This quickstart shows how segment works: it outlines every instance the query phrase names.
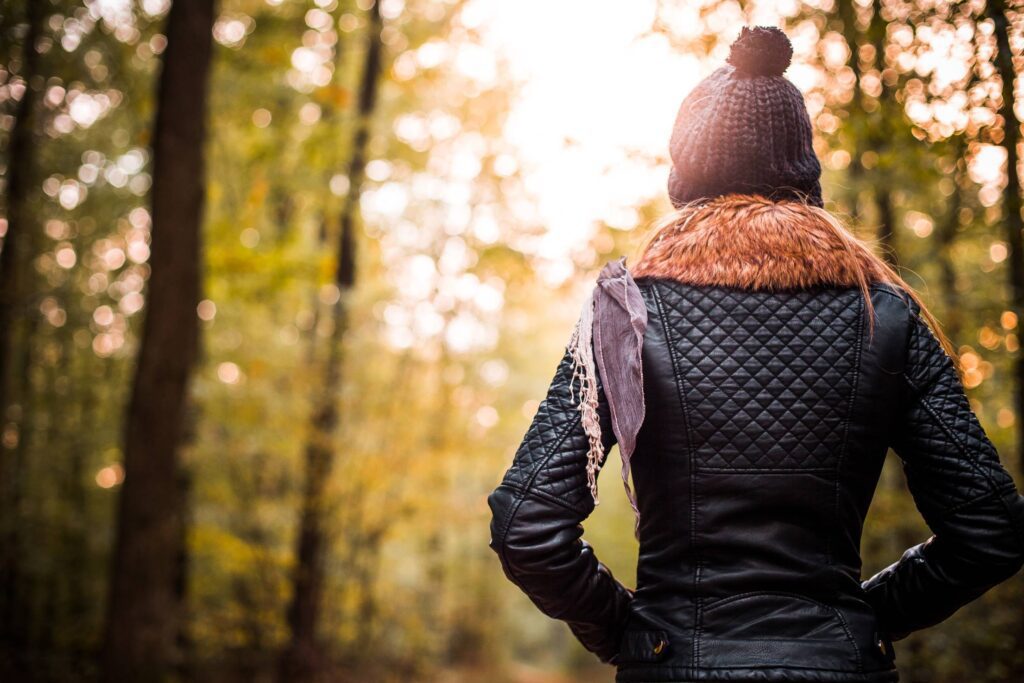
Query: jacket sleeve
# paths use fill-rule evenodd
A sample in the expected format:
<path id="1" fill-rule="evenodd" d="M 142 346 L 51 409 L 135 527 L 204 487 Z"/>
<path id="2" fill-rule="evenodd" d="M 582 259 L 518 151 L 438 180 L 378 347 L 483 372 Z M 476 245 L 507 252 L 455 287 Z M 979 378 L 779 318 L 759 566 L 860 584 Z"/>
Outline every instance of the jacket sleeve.
<path id="1" fill-rule="evenodd" d="M 907 392 L 891 445 L 902 460 L 908 487 L 932 534 L 928 540 L 905 551 L 900 560 L 862 583 L 874 608 L 881 628 L 895 641 L 914 631 L 937 624 L 999 583 L 1014 575 L 1024 563 L 1024 502 L 973 411 L 952 362 L 921 317 L 918 304 L 911 302 L 911 317 L 904 378 Z"/>
<path id="2" fill-rule="evenodd" d="M 633 593 L 616 580 L 609 569 L 597 559 L 592 547 L 582 537 L 582 522 L 594 509 L 586 472 L 588 441 L 579 412 L 570 395 L 570 388 L 578 398 L 581 381 L 573 378 L 571 358 L 567 350 L 557 369 L 550 387 L 499 486 L 486 499 L 492 512 L 490 547 L 497 553 L 506 576 L 547 616 L 565 621 L 578 640 L 604 663 L 613 663 Z M 604 462 L 615 439 L 603 388 L 598 378 L 600 419 Z"/>

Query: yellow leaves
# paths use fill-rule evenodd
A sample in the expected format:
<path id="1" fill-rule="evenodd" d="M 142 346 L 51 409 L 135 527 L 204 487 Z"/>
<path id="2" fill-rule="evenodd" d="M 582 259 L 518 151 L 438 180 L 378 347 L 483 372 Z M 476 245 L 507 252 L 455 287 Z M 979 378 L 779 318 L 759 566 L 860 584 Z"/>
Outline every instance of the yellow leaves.
<path id="1" fill-rule="evenodd" d="M 247 364 L 247 374 L 251 379 L 256 380 L 264 378 L 268 373 L 269 366 L 267 362 L 261 358 L 255 358 Z"/>
<path id="2" fill-rule="evenodd" d="M 192 530 L 190 537 L 190 544 L 197 554 L 217 556 L 223 569 L 230 573 L 246 571 L 252 558 L 252 551 L 249 544 L 232 534 L 220 528 L 206 525 L 197 525 Z"/>
<path id="3" fill-rule="evenodd" d="M 335 83 L 332 83 L 315 91 L 313 96 L 316 101 L 323 106 L 339 110 L 346 109 L 351 101 L 351 89 Z"/>

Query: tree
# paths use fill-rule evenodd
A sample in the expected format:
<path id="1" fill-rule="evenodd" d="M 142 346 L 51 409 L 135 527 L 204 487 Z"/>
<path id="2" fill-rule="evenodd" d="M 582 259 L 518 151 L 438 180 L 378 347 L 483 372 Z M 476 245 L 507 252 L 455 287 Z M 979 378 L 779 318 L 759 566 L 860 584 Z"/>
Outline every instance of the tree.
<path id="1" fill-rule="evenodd" d="M 966 153 L 967 147 L 967 134 L 959 134 L 951 141 L 952 153 L 952 167 L 950 175 L 952 190 L 943 213 L 936 226 L 935 245 L 935 259 L 939 267 L 943 299 L 946 317 L 944 327 L 947 334 L 954 343 L 961 337 L 963 318 L 957 284 L 957 271 L 953 252 L 961 220 L 960 216 L 966 193 L 964 185 L 968 182 Z"/>
<path id="2" fill-rule="evenodd" d="M 15 314 L 22 301 L 22 274 L 27 255 L 26 239 L 31 236 L 26 226 L 31 220 L 27 205 L 33 165 L 32 143 L 34 134 L 34 110 L 39 96 L 37 80 L 40 57 L 36 44 L 42 33 L 47 2 L 27 2 L 27 31 L 22 52 L 22 79 L 25 83 L 24 93 L 17 105 L 14 126 L 10 135 L 10 168 L 6 185 L 7 228 L 3 238 L 3 247 L 0 251 L 0 417 L 4 417 L 8 405 L 12 347 L 17 318 Z"/>
<path id="3" fill-rule="evenodd" d="M 998 113 L 1002 121 L 1002 136 L 1001 145 L 1006 153 L 1006 182 L 1003 193 L 1003 208 L 1008 249 L 1010 305 L 1011 309 L 1019 317 L 1024 314 L 1024 244 L 1020 177 L 1018 169 L 1021 134 L 1019 121 L 1015 112 L 1015 83 L 1016 73 L 1010 41 L 1010 23 L 1007 17 L 1004 0 L 990 0 L 986 6 L 986 15 L 993 21 L 996 46 L 995 65 L 1001 80 L 1001 105 Z M 1019 352 L 1013 362 L 1014 392 L 1014 403 L 1018 424 L 1024 424 L 1024 359 Z M 1024 473 L 1024 427 L 1018 427 L 1017 445 L 1018 467 Z"/>
<path id="4" fill-rule="evenodd" d="M 167 43 L 157 95 L 157 111 L 153 134 L 152 239 L 146 315 L 124 433 L 124 484 L 120 498 L 102 657 L 104 676 L 107 681 L 159 680 L 173 660 L 179 621 L 183 511 L 179 458 L 190 374 L 197 358 L 198 326 L 196 311 L 200 289 L 200 232 L 204 201 L 204 152 L 207 87 L 212 51 L 214 0 L 175 0 L 167 17 Z"/>
<path id="5" fill-rule="evenodd" d="M 283 654 L 280 669 L 280 681 L 306 681 L 316 674 L 321 658 L 317 644 L 316 630 L 319 620 L 324 581 L 324 561 L 328 545 L 324 525 L 325 490 L 335 459 L 334 441 L 339 421 L 338 393 L 342 383 L 342 344 L 347 328 L 348 300 L 356 282 L 355 228 L 361 189 L 365 174 L 373 113 L 376 107 L 382 59 L 382 19 L 378 2 L 374 2 L 369 14 L 366 49 L 356 109 L 357 118 L 348 167 L 349 189 L 340 211 L 338 248 L 334 283 L 337 288 L 337 297 L 331 308 L 331 333 L 328 337 L 322 384 L 315 397 L 305 452 L 305 480 L 293 580 L 293 594 L 287 615 L 291 638 Z"/>
<path id="6" fill-rule="evenodd" d="M 12 392 L 12 379 L 15 363 L 12 356 L 18 332 L 24 330 L 24 316 L 20 315 L 25 303 L 25 266 L 30 260 L 31 233 L 30 188 L 34 166 L 34 147 L 35 110 L 40 93 L 37 81 L 41 59 L 37 47 L 45 19 L 46 3 L 41 0 L 27 3 L 26 19 L 28 25 L 21 56 L 22 68 L 20 75 L 25 85 L 23 93 L 16 106 L 14 125 L 9 138 L 9 168 L 6 179 L 5 196 L 7 225 L 0 251 L 0 433 L 7 429 Z M 22 496 L 20 471 L 23 449 L 8 449 L 0 444 L 0 501 L 3 519 L 0 529 L 0 636 L 13 637 L 20 634 L 7 632 L 17 620 L 15 616 L 20 569 L 19 549 L 21 545 L 17 516 Z"/>

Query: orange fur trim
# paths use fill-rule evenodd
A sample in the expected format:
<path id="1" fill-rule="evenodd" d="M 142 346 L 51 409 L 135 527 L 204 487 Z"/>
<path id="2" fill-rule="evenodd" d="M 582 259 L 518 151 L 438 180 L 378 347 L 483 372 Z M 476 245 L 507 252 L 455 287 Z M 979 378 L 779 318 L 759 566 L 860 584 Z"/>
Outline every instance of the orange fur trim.
<path id="1" fill-rule="evenodd" d="M 760 290 L 802 289 L 817 285 L 855 286 L 866 287 L 870 281 L 892 281 L 879 259 L 858 239 L 825 210 L 797 201 L 775 201 L 756 195 L 729 194 L 702 204 L 685 206 L 665 219 L 655 232 L 632 271 L 633 278 L 648 276 L 669 278 L 695 285 L 715 285 Z"/>

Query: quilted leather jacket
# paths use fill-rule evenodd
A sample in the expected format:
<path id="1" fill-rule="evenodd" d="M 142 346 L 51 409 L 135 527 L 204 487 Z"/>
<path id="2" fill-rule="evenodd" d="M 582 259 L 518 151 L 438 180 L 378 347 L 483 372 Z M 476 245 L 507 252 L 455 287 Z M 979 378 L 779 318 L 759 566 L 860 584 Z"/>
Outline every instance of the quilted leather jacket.
<path id="1" fill-rule="evenodd" d="M 819 286 L 783 292 L 694 285 L 667 277 L 636 277 L 647 308 L 648 325 L 641 353 L 647 411 L 630 465 L 640 513 L 637 587 L 632 591 L 617 580 L 582 536 L 582 523 L 594 509 L 585 471 L 587 440 L 576 404 L 569 354 L 563 358 L 508 471 L 487 499 L 492 513 L 490 542 L 506 574 L 546 615 L 565 621 L 578 640 L 602 661 L 617 666 L 617 682 L 686 681 L 897 681 L 892 642 L 939 622 L 1019 570 L 1024 562 L 1024 503 L 968 402 L 955 368 L 908 295 L 892 285 L 874 284 L 869 291 L 876 317 L 870 330 L 862 292 L 855 287 Z M 933 535 L 877 574 L 863 581 L 859 551 L 863 522 L 889 448 L 902 460 L 908 488 Z M 615 441 L 602 385 L 599 409 L 605 455 Z"/>

